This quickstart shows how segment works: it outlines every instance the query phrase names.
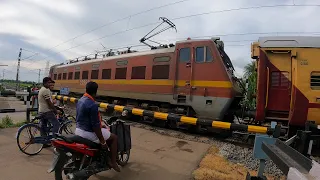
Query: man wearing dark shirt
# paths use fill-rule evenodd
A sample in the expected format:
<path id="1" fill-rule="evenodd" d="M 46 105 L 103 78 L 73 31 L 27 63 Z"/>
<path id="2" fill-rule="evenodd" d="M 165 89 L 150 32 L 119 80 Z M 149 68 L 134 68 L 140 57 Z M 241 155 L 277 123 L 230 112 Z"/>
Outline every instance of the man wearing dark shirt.
<path id="1" fill-rule="evenodd" d="M 81 97 L 77 103 L 76 112 L 76 127 L 75 134 L 92 141 L 97 143 L 101 143 L 103 149 L 107 149 L 107 145 L 106 141 L 111 143 L 111 149 L 110 147 L 112 157 L 111 158 L 111 164 L 108 164 L 116 171 L 120 172 L 120 168 L 118 166 L 116 162 L 117 150 L 117 136 L 111 133 L 103 126 L 102 126 L 100 114 L 98 110 L 98 105 L 96 105 L 94 99 L 96 95 L 98 87 L 98 84 L 94 82 L 88 82 L 86 86 L 86 93 Z"/>

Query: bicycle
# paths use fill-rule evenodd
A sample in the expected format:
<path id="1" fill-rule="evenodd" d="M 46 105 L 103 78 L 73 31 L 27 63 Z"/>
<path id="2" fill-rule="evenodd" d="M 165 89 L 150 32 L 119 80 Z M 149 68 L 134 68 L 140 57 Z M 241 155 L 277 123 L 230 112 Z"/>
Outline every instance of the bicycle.
<path id="1" fill-rule="evenodd" d="M 53 127 L 51 123 L 47 121 L 47 123 L 45 126 L 44 131 L 42 131 L 41 126 L 42 120 L 41 122 L 42 116 L 40 115 L 36 115 L 31 121 L 31 122 L 24 125 L 19 128 L 16 135 L 17 143 L 19 150 L 25 154 L 30 155 L 35 155 L 41 152 L 44 147 L 44 145 L 49 144 L 50 144 L 50 140 L 54 137 L 51 131 Z M 75 119 L 73 116 L 65 114 L 64 111 L 65 107 L 56 107 L 62 112 L 57 119 L 60 125 L 58 132 L 59 134 L 63 134 L 64 132 L 67 134 L 74 134 L 70 127 L 71 127 L 74 122 L 75 124 Z M 23 131 L 27 131 L 28 137 L 27 136 L 28 139 L 24 144 L 22 140 L 21 141 L 21 136 L 27 137 L 23 135 Z M 38 147 L 35 151 L 31 152 L 27 152 L 26 149 L 30 147 L 31 145 L 35 145 L 35 147 Z M 35 136 L 37 132 L 39 132 L 39 136 Z M 25 145 L 24 147 L 21 145 Z M 68 119 L 71 118 L 71 120 Z"/>

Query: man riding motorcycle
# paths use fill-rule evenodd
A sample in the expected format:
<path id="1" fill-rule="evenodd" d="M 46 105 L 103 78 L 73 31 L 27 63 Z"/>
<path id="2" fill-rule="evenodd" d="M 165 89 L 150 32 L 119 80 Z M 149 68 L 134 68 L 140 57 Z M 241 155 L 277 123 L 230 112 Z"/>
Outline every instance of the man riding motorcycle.
<path id="1" fill-rule="evenodd" d="M 95 97 L 97 93 L 98 84 L 94 82 L 88 82 L 86 85 L 86 93 L 81 97 L 77 103 L 76 108 L 76 127 L 75 134 L 82 137 L 90 140 L 97 143 L 101 143 L 102 148 L 106 149 L 108 148 L 107 143 L 111 145 L 110 152 L 111 150 L 111 164 L 109 164 L 115 171 L 120 172 L 120 169 L 116 162 L 117 152 L 117 136 L 106 129 L 105 126 L 102 126 L 101 116 L 98 110 L 98 106 L 95 102 Z"/>

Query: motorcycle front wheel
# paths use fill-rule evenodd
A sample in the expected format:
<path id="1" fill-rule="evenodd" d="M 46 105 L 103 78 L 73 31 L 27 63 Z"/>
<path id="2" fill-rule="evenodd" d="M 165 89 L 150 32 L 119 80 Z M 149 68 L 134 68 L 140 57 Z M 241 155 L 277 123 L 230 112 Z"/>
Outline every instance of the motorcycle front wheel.
<path id="1" fill-rule="evenodd" d="M 64 159 L 59 160 L 56 166 L 55 171 L 55 180 L 68 180 L 67 176 L 69 172 L 70 173 L 71 173 L 76 170 L 80 168 L 75 166 L 76 163 L 71 159 L 67 159 L 63 158 Z M 79 180 L 88 180 L 88 178 L 83 178 L 81 179 L 76 179 Z"/>

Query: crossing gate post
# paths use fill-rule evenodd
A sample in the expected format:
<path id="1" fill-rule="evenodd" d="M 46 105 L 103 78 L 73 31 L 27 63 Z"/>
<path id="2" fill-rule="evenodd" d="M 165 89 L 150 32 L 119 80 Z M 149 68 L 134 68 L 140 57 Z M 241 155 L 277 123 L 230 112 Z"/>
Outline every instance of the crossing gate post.
<path id="1" fill-rule="evenodd" d="M 26 116 L 26 120 L 29 124 L 30 120 L 30 106 L 31 92 L 31 87 L 29 86 L 28 85 L 27 90 L 28 94 L 26 98 L 27 98 L 27 103 L 26 101 L 27 107 Z"/>

